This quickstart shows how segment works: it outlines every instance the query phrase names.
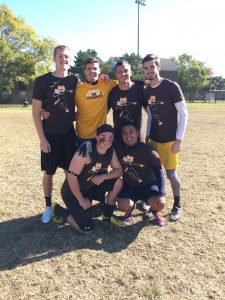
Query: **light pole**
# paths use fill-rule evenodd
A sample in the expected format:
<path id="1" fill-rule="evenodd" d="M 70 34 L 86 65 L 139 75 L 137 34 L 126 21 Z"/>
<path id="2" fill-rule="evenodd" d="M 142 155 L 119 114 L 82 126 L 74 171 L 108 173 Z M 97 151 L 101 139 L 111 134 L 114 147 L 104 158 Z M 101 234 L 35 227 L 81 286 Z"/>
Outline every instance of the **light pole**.
<path id="1" fill-rule="evenodd" d="M 139 7 L 140 5 L 145 6 L 146 4 L 145 5 L 146 0 L 135 0 L 135 3 L 138 4 L 138 29 L 137 44 L 137 55 L 139 55 Z"/>

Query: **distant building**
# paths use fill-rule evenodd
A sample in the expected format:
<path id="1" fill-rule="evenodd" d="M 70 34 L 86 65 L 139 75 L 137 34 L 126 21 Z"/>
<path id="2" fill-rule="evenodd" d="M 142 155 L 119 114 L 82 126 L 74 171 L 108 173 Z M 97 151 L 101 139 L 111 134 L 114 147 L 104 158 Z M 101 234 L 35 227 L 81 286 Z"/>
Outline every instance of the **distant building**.
<path id="1" fill-rule="evenodd" d="M 171 61 L 171 59 L 161 58 L 160 61 L 161 65 L 160 76 L 164 78 L 167 78 L 174 81 L 178 82 L 178 66 Z"/>

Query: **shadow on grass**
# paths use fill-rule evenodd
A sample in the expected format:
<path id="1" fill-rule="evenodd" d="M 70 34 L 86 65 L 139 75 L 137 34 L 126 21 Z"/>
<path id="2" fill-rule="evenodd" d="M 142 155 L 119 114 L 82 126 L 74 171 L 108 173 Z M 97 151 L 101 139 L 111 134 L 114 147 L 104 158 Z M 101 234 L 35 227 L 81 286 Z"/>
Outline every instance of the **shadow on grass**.
<path id="1" fill-rule="evenodd" d="M 114 228 L 111 224 L 95 219 L 95 231 L 89 235 L 81 235 L 74 232 L 66 225 L 58 227 L 54 223 L 42 224 L 39 215 L 28 218 L 20 218 L 0 223 L 0 270 L 9 270 L 19 266 L 24 265 L 58 256 L 65 253 L 82 249 L 102 250 L 111 253 L 118 252 L 128 247 L 128 245 L 134 241 L 143 227 L 147 224 L 142 221 L 131 224 L 124 228 Z"/>

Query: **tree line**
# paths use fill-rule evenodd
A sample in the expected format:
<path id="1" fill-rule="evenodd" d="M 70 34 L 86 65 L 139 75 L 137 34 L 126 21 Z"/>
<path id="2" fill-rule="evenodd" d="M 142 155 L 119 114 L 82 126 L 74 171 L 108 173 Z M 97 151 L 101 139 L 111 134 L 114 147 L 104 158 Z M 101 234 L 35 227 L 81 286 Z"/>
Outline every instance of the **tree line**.
<path id="1" fill-rule="evenodd" d="M 56 40 L 49 38 L 40 38 L 34 29 L 25 23 L 23 19 L 14 15 L 12 11 L 4 4 L 0 6 L 0 91 L 6 90 L 10 93 L 13 88 L 16 81 L 27 85 L 33 82 L 34 78 L 51 70 L 52 66 L 52 54 L 53 50 L 56 45 Z M 202 91 L 207 91 L 215 89 L 225 89 L 225 79 L 220 76 L 214 77 L 211 69 L 206 67 L 204 63 L 195 59 L 190 55 L 184 53 L 177 58 L 171 56 L 171 61 L 178 65 L 178 74 L 179 82 L 185 94 L 194 95 Z M 131 64 L 133 71 L 133 79 L 143 80 L 144 76 L 140 64 L 142 57 L 133 53 L 130 54 L 126 53 L 118 57 L 111 57 L 106 61 L 102 61 L 95 49 L 88 49 L 85 51 L 79 50 L 74 58 L 73 64 L 71 67 L 71 71 L 79 76 L 81 80 L 84 80 L 84 61 L 90 56 L 95 57 L 100 61 L 102 73 L 109 74 L 110 78 L 114 78 L 114 69 L 115 63 L 119 60 L 126 60 Z"/>

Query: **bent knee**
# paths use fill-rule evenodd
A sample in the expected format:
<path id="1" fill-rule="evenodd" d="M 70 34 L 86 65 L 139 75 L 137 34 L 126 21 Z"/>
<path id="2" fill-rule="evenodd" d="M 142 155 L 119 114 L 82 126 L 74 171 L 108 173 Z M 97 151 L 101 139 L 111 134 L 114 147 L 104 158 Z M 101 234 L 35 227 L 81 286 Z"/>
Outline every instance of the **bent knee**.
<path id="1" fill-rule="evenodd" d="M 150 198 L 148 202 L 148 206 L 149 204 L 153 210 L 158 210 L 156 211 L 162 210 L 164 209 L 166 201 L 164 196 L 155 196 L 151 198 Z"/>

